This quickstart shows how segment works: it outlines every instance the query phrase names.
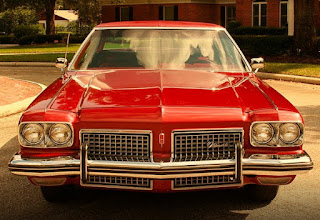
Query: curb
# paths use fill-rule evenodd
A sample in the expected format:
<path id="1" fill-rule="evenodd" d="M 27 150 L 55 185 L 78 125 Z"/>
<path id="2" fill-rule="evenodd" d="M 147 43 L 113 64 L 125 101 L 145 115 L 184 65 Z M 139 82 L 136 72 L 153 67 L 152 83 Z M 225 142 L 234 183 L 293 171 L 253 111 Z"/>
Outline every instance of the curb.
<path id="1" fill-rule="evenodd" d="M 53 62 L 0 62 L 0 68 L 1 66 L 6 67 L 55 67 L 55 63 Z"/>
<path id="2" fill-rule="evenodd" d="M 40 95 L 45 88 L 46 90 L 46 86 L 42 84 L 30 81 L 25 80 L 21 80 L 19 81 L 24 81 L 30 83 L 35 84 L 41 87 L 42 90 L 41 91 L 38 95 L 33 96 L 17 102 L 2 106 L 1 105 L 0 112 L 0 118 L 15 114 L 23 111 L 30 105 L 32 101 Z M 16 80 L 18 79 L 13 79 Z"/>
<path id="3" fill-rule="evenodd" d="M 307 77 L 291 75 L 280 74 L 270 73 L 259 72 L 255 74 L 262 79 L 271 79 L 288 81 L 304 83 L 311 84 L 320 85 L 320 78 L 311 77 Z"/>

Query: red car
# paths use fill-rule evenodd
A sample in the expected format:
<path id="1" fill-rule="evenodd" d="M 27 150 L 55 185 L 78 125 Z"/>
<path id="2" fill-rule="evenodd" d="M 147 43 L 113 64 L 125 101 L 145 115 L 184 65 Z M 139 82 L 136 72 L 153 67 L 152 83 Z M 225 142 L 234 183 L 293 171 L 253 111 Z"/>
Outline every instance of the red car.
<path id="1" fill-rule="evenodd" d="M 102 24 L 96 27 L 85 40 L 73 59 L 64 69 L 64 74 L 39 95 L 22 115 L 19 125 L 19 142 L 21 149 L 9 163 L 9 168 L 13 174 L 25 176 L 34 184 L 40 186 L 44 197 L 49 201 L 56 201 L 62 198 L 67 185 L 79 185 L 84 187 L 161 192 L 167 192 L 237 188 L 245 186 L 252 198 L 262 201 L 270 201 L 276 196 L 279 186 L 291 183 L 296 175 L 311 170 L 313 166 L 311 159 L 302 148 L 304 132 L 303 120 L 297 109 L 276 91 L 257 77 L 252 69 L 263 66 L 261 58 L 254 59 L 257 63 L 249 64 L 236 44 L 224 28 L 213 24 L 186 22 L 154 21 L 120 22 Z"/>

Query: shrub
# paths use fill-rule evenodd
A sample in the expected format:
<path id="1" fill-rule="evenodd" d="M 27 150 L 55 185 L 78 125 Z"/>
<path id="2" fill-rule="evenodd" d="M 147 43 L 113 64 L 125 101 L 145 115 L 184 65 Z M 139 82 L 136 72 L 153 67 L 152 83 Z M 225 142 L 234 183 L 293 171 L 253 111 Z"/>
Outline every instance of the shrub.
<path id="1" fill-rule="evenodd" d="M 282 28 L 266 27 L 238 27 L 233 29 L 228 27 L 228 29 L 231 35 L 287 35 L 288 31 L 286 28 Z"/>
<path id="2" fill-rule="evenodd" d="M 230 32 L 235 29 L 239 28 L 241 26 L 241 22 L 237 21 L 233 20 L 235 21 L 230 21 L 227 25 L 227 30 Z"/>
<path id="3" fill-rule="evenodd" d="M 36 35 L 34 41 L 34 43 L 39 44 L 43 44 L 49 42 L 47 40 L 47 36 L 45 35 Z"/>
<path id="4" fill-rule="evenodd" d="M 9 9 L 5 11 L 0 13 L 0 32 L 4 32 L 8 34 L 11 34 L 17 26 L 22 25 L 26 25 L 37 24 L 37 20 L 36 11 L 33 9 L 23 6 L 18 6 L 20 7 L 16 7 L 13 9 Z"/>
<path id="5" fill-rule="evenodd" d="M 17 39 L 13 36 L 0 36 L 0 44 L 14 44 L 18 43 Z"/>
<path id="6" fill-rule="evenodd" d="M 281 55 L 286 53 L 292 49 L 293 45 L 293 37 L 289 36 L 233 36 L 233 37 L 246 56 L 256 57 L 261 56 L 268 56 Z"/>
<path id="7" fill-rule="evenodd" d="M 30 45 L 35 42 L 36 36 L 34 35 L 30 35 L 28 36 L 24 36 L 19 39 L 19 45 Z"/>
<path id="8" fill-rule="evenodd" d="M 86 36 L 72 36 L 71 34 L 70 38 L 70 42 L 68 43 L 81 43 L 85 40 Z M 68 36 L 65 36 L 62 41 L 64 42 L 68 42 L 67 41 Z"/>
<path id="9" fill-rule="evenodd" d="M 54 41 L 56 41 L 61 42 L 62 40 L 62 36 L 60 35 L 47 35 L 47 39 L 48 43 L 54 43 Z"/>
<path id="10" fill-rule="evenodd" d="M 14 32 L 14 36 L 19 39 L 24 36 L 27 36 L 36 35 L 42 32 L 43 30 L 41 26 L 39 25 L 20 25 L 16 27 L 13 32 Z"/>

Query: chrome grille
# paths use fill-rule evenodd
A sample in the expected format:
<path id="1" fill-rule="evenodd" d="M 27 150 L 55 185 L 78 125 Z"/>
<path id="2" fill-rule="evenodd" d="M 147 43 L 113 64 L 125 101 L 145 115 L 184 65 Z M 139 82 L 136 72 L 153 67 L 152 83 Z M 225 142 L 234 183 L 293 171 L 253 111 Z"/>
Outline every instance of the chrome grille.
<path id="1" fill-rule="evenodd" d="M 149 162 L 151 157 L 151 132 L 147 132 L 141 131 L 141 133 L 132 133 L 124 131 L 114 132 L 98 132 L 82 132 L 81 139 L 82 143 L 86 143 L 88 147 L 87 152 L 87 158 L 90 160 L 120 161 L 130 161 Z"/>
<path id="2" fill-rule="evenodd" d="M 235 177 L 235 175 L 219 175 L 217 176 L 212 176 L 194 177 L 178 178 L 174 179 L 174 188 L 178 188 L 197 187 L 214 185 L 230 184 L 237 183 L 238 181 Z"/>
<path id="3" fill-rule="evenodd" d="M 173 155 L 173 162 L 188 161 L 217 160 L 231 160 L 235 159 L 236 151 L 235 145 L 242 142 L 242 132 L 240 131 L 235 132 L 231 131 L 177 131 L 173 133 L 173 142 L 174 146 Z"/>
<path id="4" fill-rule="evenodd" d="M 109 186 L 116 186 L 129 188 L 128 187 L 144 188 L 149 189 L 151 188 L 150 179 L 144 178 L 125 177 L 109 176 L 101 176 L 89 175 L 86 183 L 89 184 L 93 184 Z"/>

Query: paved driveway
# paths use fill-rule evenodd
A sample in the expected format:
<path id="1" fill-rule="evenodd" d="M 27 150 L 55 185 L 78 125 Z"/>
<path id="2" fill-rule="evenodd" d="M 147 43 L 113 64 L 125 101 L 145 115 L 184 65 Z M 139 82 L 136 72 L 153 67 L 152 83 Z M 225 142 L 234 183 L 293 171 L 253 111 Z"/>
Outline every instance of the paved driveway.
<path id="1" fill-rule="evenodd" d="M 13 153 L 18 150 L 17 143 L 17 124 L 20 116 L 19 114 L 0 119 L 0 219 L 24 218 L 29 219 L 54 219 L 58 218 L 81 219 L 161 219 L 292 219 L 320 219 L 320 175 L 319 170 L 320 156 L 320 86 L 268 80 L 267 82 L 292 102 L 302 113 L 306 123 L 305 148 L 311 156 L 315 163 L 314 169 L 308 174 L 298 176 L 291 185 L 281 187 L 278 195 L 274 201 L 267 205 L 259 205 L 251 203 L 246 199 L 242 190 L 235 190 L 189 193 L 163 194 L 155 194 L 109 191 L 80 190 L 72 196 L 76 199 L 64 204 L 49 204 L 42 199 L 39 189 L 28 182 L 25 178 L 12 175 L 7 171 L 7 162 Z M 0 75 L 16 74 L 11 77 L 21 78 L 39 82 L 47 85 L 60 75 L 59 70 L 47 68 L 24 68 L 20 69 L 0 68 Z"/>

